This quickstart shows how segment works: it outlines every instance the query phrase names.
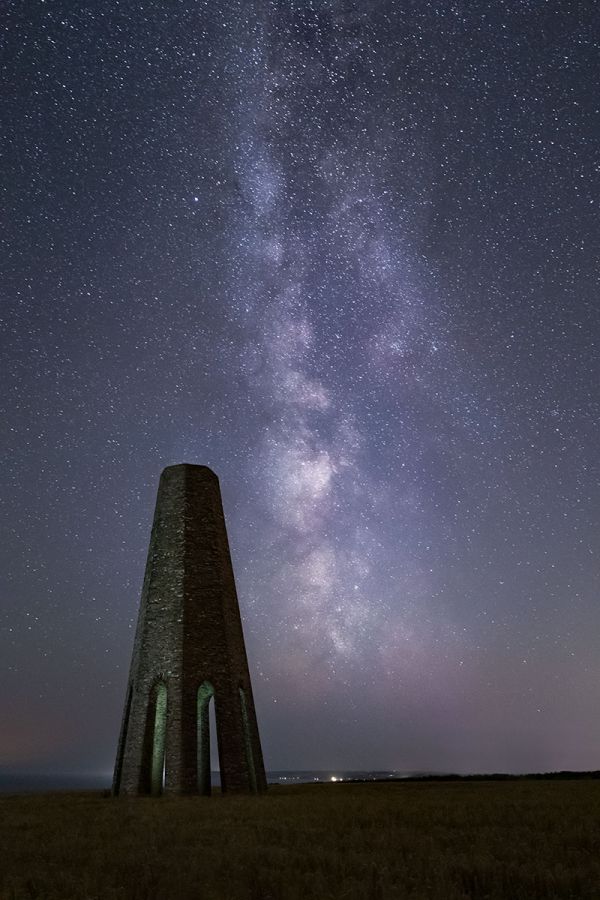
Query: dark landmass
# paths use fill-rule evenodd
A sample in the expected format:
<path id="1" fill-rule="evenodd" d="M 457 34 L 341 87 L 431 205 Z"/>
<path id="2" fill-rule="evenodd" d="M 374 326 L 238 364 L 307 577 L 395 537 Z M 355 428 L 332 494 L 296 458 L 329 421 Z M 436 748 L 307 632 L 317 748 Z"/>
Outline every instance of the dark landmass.
<path id="1" fill-rule="evenodd" d="M 543 900 L 597 900 L 600 895 L 600 784 L 597 777 L 585 778 L 568 777 L 425 777 L 385 782 L 307 784 L 277 787 L 260 796 L 113 798 L 106 792 L 26 794 L 0 797 L 0 900 L 303 900 Z"/>
<path id="2" fill-rule="evenodd" d="M 555 772 L 517 774 L 504 773 L 470 774 L 465 775 L 457 773 L 412 775 L 399 777 L 373 778 L 343 778 L 344 783 L 361 783 L 428 782 L 444 782 L 465 781 L 469 782 L 492 781 L 512 781 L 545 780 L 559 781 L 564 780 L 593 780 L 600 779 L 600 770 L 578 772 L 578 771 L 562 770 Z"/>

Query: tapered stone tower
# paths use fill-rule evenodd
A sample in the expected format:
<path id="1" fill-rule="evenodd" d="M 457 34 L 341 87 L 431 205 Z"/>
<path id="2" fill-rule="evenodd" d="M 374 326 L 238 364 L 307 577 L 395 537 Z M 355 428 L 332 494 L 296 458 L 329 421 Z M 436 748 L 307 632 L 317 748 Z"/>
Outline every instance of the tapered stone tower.
<path id="1" fill-rule="evenodd" d="M 183 464 L 165 468 L 160 479 L 113 782 L 113 794 L 210 794 L 209 703 L 214 698 L 221 781 L 223 791 L 256 792 L 266 790 L 266 780 L 218 480 L 208 467 Z"/>

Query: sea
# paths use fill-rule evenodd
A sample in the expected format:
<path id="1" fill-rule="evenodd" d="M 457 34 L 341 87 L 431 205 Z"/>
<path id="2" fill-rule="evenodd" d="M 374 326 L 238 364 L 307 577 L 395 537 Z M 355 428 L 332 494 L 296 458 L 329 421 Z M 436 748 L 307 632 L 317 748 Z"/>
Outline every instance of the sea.
<path id="1" fill-rule="evenodd" d="M 111 789 L 112 773 L 74 773 L 52 774 L 5 772 L 0 771 L 0 793 L 30 793 L 64 791 L 101 791 Z M 267 780 L 270 785 L 287 785 L 309 783 L 340 782 L 351 780 L 381 780 L 408 777 L 424 773 L 383 771 L 347 770 L 332 769 L 328 770 L 287 770 L 267 772 Z M 211 779 L 214 786 L 220 786 L 219 772 L 211 772 Z"/>

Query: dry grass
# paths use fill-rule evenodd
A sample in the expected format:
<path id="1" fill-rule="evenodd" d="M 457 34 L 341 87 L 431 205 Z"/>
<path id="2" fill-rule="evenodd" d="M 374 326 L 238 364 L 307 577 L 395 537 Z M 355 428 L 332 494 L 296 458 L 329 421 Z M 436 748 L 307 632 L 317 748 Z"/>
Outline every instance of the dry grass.
<path id="1" fill-rule="evenodd" d="M 600 898 L 600 783 L 596 781 L 314 785 L 271 788 L 267 796 L 114 800 L 95 794 L 56 794 L 0 798 L 0 900 L 296 900 L 382 900 L 403 898 L 517 900 Z"/>

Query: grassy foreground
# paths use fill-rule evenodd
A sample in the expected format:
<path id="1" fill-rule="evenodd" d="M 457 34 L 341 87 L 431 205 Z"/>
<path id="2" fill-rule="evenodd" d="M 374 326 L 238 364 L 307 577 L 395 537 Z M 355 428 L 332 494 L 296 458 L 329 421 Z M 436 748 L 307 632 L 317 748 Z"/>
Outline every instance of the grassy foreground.
<path id="1" fill-rule="evenodd" d="M 0 796 L 0 900 L 308 900 L 378 900 L 416 898 L 426 900 L 574 898 L 600 898 L 600 783 L 595 781 L 539 782 L 340 784 L 274 787 L 263 797 L 166 798 L 129 800 L 106 798 L 96 793 Z"/>

